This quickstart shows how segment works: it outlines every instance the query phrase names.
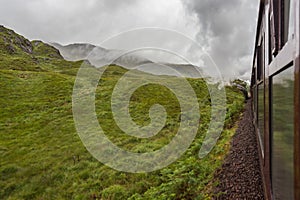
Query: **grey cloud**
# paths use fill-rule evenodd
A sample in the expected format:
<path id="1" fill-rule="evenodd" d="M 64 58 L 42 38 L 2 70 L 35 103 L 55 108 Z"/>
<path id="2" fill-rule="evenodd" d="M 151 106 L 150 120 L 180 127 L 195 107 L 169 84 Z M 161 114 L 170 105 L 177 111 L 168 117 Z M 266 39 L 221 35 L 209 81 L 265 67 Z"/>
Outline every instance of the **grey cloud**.
<path id="1" fill-rule="evenodd" d="M 131 6 L 136 3 L 137 0 L 125 0 L 127 1 L 121 0 L 104 0 L 98 1 L 100 0 L 94 0 L 95 5 L 96 4 L 100 4 L 99 3 L 103 5 L 107 8 L 111 10 L 118 9 L 126 7 Z M 97 5 L 94 6 L 97 7 Z"/>
<path id="2" fill-rule="evenodd" d="M 87 1 L 78 0 L 0 0 L 0 23 L 12 29 L 30 39 L 39 39 L 49 42 L 58 42 L 63 44 L 78 43 L 76 42 L 91 43 L 97 45 L 108 38 L 123 31 L 143 27 L 158 27 L 176 30 L 195 39 L 211 56 L 220 68 L 225 77 L 233 77 L 237 75 L 246 74 L 245 69 L 250 70 L 254 39 L 258 0 L 163 0 L 85 0 Z M 200 60 L 198 54 L 191 49 L 187 51 L 184 46 L 180 48 L 196 60 Z M 165 38 L 156 38 L 153 34 L 148 37 L 159 43 L 166 43 L 171 42 Z"/>
<path id="3" fill-rule="evenodd" d="M 136 22 L 137 17 L 133 11 L 137 6 L 137 0 L 131 0 L 127 1 L 119 0 L 88 0 L 84 1 L 78 0 L 66 0 L 62 1 L 56 0 L 30 0 L 26 1 L 20 0 L 2 0 L 0 3 L 0 24 L 3 24 L 32 39 L 41 39 L 47 41 L 64 43 L 64 44 L 76 42 L 87 42 L 96 43 L 112 35 L 117 33 L 121 30 L 134 27 Z"/>
<path id="4" fill-rule="evenodd" d="M 45 41 L 56 42 L 67 44 L 77 42 L 87 42 L 97 44 L 115 34 L 128 30 L 141 27 L 160 27 L 178 30 L 183 30 L 188 33 L 194 31 L 193 27 L 189 29 L 185 26 L 189 20 L 188 16 L 184 16 L 184 9 L 180 0 L 167 0 L 163 1 L 159 0 L 101 0 L 85 0 L 87 1 L 78 0 L 0 0 L 0 23 L 13 29 L 31 39 L 41 39 Z"/>
<path id="5" fill-rule="evenodd" d="M 248 0 L 182 0 L 186 7 L 188 12 L 194 12 L 197 16 L 200 28 L 197 37 L 198 42 L 200 43 L 211 56 L 220 69 L 225 78 L 233 78 L 237 76 L 242 76 L 251 69 L 251 63 L 255 33 L 258 1 Z"/>

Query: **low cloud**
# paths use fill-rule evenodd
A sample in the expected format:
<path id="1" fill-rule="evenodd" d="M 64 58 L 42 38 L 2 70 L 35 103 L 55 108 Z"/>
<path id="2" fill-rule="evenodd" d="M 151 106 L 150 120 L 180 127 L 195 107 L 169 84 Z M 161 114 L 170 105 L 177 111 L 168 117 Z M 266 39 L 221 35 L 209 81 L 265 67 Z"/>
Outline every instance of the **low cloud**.
<path id="1" fill-rule="evenodd" d="M 153 0 L 130 0 L 126 1 L 122 0 L 88 0 L 84 1 L 78 0 L 30 0 L 26 1 L 20 0 L 2 0 L 0 3 L 0 23 L 12 29 L 30 39 L 40 39 L 47 42 L 57 42 L 63 44 L 68 44 L 78 42 L 98 45 L 104 40 L 118 33 L 129 30 L 144 27 L 156 27 L 165 28 L 181 32 L 198 42 L 209 54 L 219 67 L 222 73 L 226 78 L 230 78 L 240 76 L 246 77 L 247 72 L 250 76 L 251 63 L 253 48 L 258 1 L 242 0 Z M 183 54 L 188 54 L 201 64 L 200 58 L 197 57 L 198 54 L 190 49 L 182 47 Z M 160 43 L 170 42 L 163 38 L 154 38 Z"/>
<path id="2" fill-rule="evenodd" d="M 253 48 L 254 48 L 254 40 L 255 36 L 258 1 L 240 0 L 192 0 L 182 0 L 188 12 L 192 12 L 195 13 L 198 19 L 199 26 L 199 30 L 196 37 L 197 40 L 210 55 L 220 69 L 221 72 L 225 78 L 230 78 L 241 77 L 246 78 L 244 74 L 248 74 L 250 79 L 250 73 Z"/>

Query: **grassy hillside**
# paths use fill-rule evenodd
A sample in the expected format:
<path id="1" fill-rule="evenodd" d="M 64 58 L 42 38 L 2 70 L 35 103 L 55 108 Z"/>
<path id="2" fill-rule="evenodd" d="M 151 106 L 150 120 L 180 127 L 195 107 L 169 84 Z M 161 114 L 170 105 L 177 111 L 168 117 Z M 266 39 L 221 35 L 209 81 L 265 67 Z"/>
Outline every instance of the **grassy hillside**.
<path id="1" fill-rule="evenodd" d="M 210 119 L 210 102 L 205 81 L 201 79 L 188 79 L 194 89 L 200 102 L 201 116 L 201 123 L 196 138 L 186 153 L 177 161 L 171 165 L 161 170 L 149 173 L 132 174 L 117 171 L 109 168 L 100 163 L 89 154 L 83 145 L 76 132 L 72 114 L 72 91 L 76 74 L 82 62 L 70 62 L 63 60 L 58 51 L 52 47 L 39 41 L 29 41 L 10 30 L 0 27 L 0 160 L 0 199 L 204 199 L 209 197 L 211 188 L 214 183 L 212 179 L 215 170 L 220 166 L 229 145 L 229 141 L 234 131 L 234 123 L 238 118 L 243 107 L 243 94 L 231 87 L 226 87 L 228 109 L 225 128 L 217 145 L 209 155 L 202 159 L 198 159 L 198 152 Z M 179 125 L 179 104 L 174 95 L 168 89 L 158 85 L 147 85 L 137 90 L 131 98 L 130 112 L 136 124 L 145 125 L 149 123 L 148 111 L 151 105 L 158 103 L 165 106 L 168 114 L 166 125 L 158 135 L 150 139 L 137 139 L 124 134 L 116 125 L 112 117 L 110 101 L 112 91 L 117 81 L 127 70 L 117 66 L 110 66 L 105 72 L 99 83 L 96 96 L 96 112 L 100 123 L 110 139 L 119 146 L 134 152 L 146 152 L 156 150 L 169 142 Z"/>

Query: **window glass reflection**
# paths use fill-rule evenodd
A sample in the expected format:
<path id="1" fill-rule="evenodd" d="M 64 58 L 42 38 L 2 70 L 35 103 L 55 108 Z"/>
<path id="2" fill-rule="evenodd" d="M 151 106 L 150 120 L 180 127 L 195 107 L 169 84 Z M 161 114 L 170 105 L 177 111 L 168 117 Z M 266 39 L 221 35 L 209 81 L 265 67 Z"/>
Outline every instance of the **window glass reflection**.
<path id="1" fill-rule="evenodd" d="M 289 25 L 288 32 L 288 38 L 289 40 L 294 38 L 294 27 L 295 29 L 294 20 L 295 20 L 294 13 L 293 0 L 289 0 L 289 23 L 288 27 Z"/>
<path id="2" fill-rule="evenodd" d="M 264 85 L 262 82 L 258 87 L 258 125 L 260 140 L 260 145 L 262 149 L 263 152 L 264 148 Z"/>
<path id="3" fill-rule="evenodd" d="M 273 131 L 272 136 L 272 184 L 274 199 L 293 199 L 293 180 L 293 152 L 294 130 L 294 79 L 293 66 L 277 75 L 273 78 L 272 93 L 273 104 L 272 107 L 272 127 Z"/>

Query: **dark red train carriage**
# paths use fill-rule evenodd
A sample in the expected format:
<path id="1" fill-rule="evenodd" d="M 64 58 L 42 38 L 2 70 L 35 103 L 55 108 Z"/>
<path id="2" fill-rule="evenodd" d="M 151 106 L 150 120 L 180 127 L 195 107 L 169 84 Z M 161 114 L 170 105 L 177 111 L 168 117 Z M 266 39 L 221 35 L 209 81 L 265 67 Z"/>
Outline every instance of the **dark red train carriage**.
<path id="1" fill-rule="evenodd" d="M 299 36 L 300 4 L 299 0 L 260 0 L 260 4 L 252 71 L 251 83 L 252 105 L 254 117 L 253 122 L 255 124 L 260 152 L 261 169 L 263 176 L 265 195 L 267 199 L 300 199 L 300 65 L 300 60 L 299 51 L 300 43 Z"/>

